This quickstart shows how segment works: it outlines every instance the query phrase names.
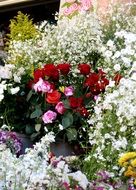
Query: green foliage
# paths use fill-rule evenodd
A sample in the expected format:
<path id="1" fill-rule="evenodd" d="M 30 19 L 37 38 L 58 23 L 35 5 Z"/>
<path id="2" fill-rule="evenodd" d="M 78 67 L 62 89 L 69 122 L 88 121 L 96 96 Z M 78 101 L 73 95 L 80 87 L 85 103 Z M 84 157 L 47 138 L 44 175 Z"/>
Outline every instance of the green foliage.
<path id="1" fill-rule="evenodd" d="M 68 112 L 69 113 L 64 114 L 64 116 L 62 120 L 62 124 L 64 128 L 66 128 L 72 125 L 73 123 L 73 118 L 72 114 Z"/>
<path id="2" fill-rule="evenodd" d="M 73 141 L 77 139 L 77 130 L 73 128 L 69 128 L 68 130 L 67 128 L 67 133 L 68 141 Z"/>
<path id="3" fill-rule="evenodd" d="M 9 39 L 12 40 L 18 41 L 19 40 L 23 41 L 28 40 L 34 38 L 35 38 L 38 33 L 33 23 L 33 20 L 29 18 L 30 17 L 26 14 L 23 14 L 23 13 L 19 11 L 17 16 L 16 16 L 12 19 L 10 20 L 10 24 L 9 26 L 10 30 L 10 34 L 8 34 Z"/>

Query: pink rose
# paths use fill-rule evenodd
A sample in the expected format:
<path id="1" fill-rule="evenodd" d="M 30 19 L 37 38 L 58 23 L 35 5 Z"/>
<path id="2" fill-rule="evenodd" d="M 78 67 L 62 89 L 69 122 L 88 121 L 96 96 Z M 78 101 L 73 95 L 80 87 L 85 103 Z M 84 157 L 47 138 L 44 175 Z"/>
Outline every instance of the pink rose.
<path id="1" fill-rule="evenodd" d="M 77 3 L 72 4 L 70 7 L 69 7 L 65 9 L 64 10 L 63 14 L 66 16 L 68 16 L 78 10 L 79 7 Z"/>
<path id="2" fill-rule="evenodd" d="M 57 115 L 57 113 L 50 110 L 46 112 L 45 112 L 43 116 L 42 117 L 43 122 L 46 124 L 51 123 L 56 119 Z"/>
<path id="3" fill-rule="evenodd" d="M 65 87 L 64 92 L 65 95 L 68 96 L 72 96 L 74 92 L 74 88 L 71 86 L 67 87 Z"/>
<path id="4" fill-rule="evenodd" d="M 35 83 L 33 87 L 36 92 L 52 92 L 51 84 L 47 81 L 45 81 L 41 78 L 39 78 L 39 80 L 36 84 Z"/>
<path id="5" fill-rule="evenodd" d="M 86 11 L 90 9 L 92 6 L 92 1 L 90 0 L 81 0 L 81 9 Z"/>
<path id="6" fill-rule="evenodd" d="M 58 113 L 63 114 L 64 114 L 65 110 L 66 110 L 64 106 L 64 103 L 62 102 L 58 102 L 58 103 L 55 108 L 56 109 Z"/>

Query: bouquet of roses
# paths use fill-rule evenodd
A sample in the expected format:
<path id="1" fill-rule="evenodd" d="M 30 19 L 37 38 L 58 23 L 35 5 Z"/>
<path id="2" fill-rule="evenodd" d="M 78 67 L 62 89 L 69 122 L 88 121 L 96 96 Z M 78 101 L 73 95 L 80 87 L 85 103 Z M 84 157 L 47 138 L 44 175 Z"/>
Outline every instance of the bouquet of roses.
<path id="1" fill-rule="evenodd" d="M 29 86 L 31 89 L 27 97 L 27 100 L 30 104 L 30 108 L 28 111 L 28 116 L 34 121 L 37 134 L 41 133 L 45 131 L 48 132 L 52 131 L 56 134 L 56 138 L 62 138 L 69 141 L 73 141 L 86 142 L 87 138 L 87 132 L 89 127 L 87 123 L 87 117 L 92 113 L 94 104 L 98 94 L 99 94 L 105 90 L 105 88 L 109 83 L 105 73 L 100 69 L 94 72 L 89 64 L 79 64 L 76 69 L 72 69 L 70 64 L 66 63 L 56 65 L 52 64 L 46 64 L 43 68 L 39 68 L 34 71 L 33 76 L 33 80 L 29 81 Z"/>

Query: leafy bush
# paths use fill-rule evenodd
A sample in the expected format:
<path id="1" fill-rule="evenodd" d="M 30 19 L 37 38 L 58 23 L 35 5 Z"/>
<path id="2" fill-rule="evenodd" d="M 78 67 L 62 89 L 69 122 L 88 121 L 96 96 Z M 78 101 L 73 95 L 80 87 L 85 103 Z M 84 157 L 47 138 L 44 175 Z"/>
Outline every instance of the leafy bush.
<path id="1" fill-rule="evenodd" d="M 38 33 L 35 26 L 34 26 L 32 18 L 31 20 L 27 14 L 23 14 L 23 13 L 19 11 L 17 16 L 16 16 L 12 19 L 10 20 L 10 24 L 9 26 L 10 30 L 10 34 L 8 34 L 9 39 L 12 40 L 18 41 L 19 40 L 23 41 L 34 38 L 36 37 Z"/>

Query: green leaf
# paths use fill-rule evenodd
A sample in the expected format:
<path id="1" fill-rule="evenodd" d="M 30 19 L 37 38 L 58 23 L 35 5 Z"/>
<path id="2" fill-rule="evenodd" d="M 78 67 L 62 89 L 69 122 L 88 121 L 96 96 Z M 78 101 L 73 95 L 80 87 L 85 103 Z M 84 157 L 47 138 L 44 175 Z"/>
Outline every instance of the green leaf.
<path id="1" fill-rule="evenodd" d="M 27 99 L 27 103 L 28 102 L 33 94 L 33 90 L 32 90 L 28 93 L 27 97 L 26 101 Z"/>
<path id="2" fill-rule="evenodd" d="M 29 135 L 33 133 L 34 132 L 34 128 L 32 126 L 28 125 L 26 125 L 25 131 L 27 135 Z"/>
<path id="3" fill-rule="evenodd" d="M 68 7 L 69 7 L 73 4 L 71 3 L 65 2 L 61 7 L 61 8 Z"/>
<path id="4" fill-rule="evenodd" d="M 63 100 L 62 102 L 64 103 L 64 107 L 68 109 L 70 108 L 70 105 L 68 100 Z"/>
<path id="5" fill-rule="evenodd" d="M 40 133 L 33 133 L 31 136 L 31 140 L 33 141 L 38 137 Z"/>
<path id="6" fill-rule="evenodd" d="M 35 125 L 35 129 L 38 133 L 39 132 L 41 128 L 41 124 L 37 124 Z"/>
<path id="7" fill-rule="evenodd" d="M 68 15 L 68 18 L 71 19 L 73 19 L 71 18 L 75 16 L 78 15 L 78 11 L 74 11 L 72 14 Z"/>
<path id="8" fill-rule="evenodd" d="M 68 129 L 67 128 L 67 133 L 68 141 L 72 141 L 77 139 L 77 133 L 76 129 L 72 128 Z"/>
<path id="9" fill-rule="evenodd" d="M 62 123 L 63 127 L 66 128 L 72 125 L 73 123 L 73 115 L 71 113 L 67 113 L 63 116 Z"/>
<path id="10" fill-rule="evenodd" d="M 39 118 L 42 114 L 42 110 L 39 108 L 37 108 L 30 116 L 31 119 L 35 118 Z"/>

